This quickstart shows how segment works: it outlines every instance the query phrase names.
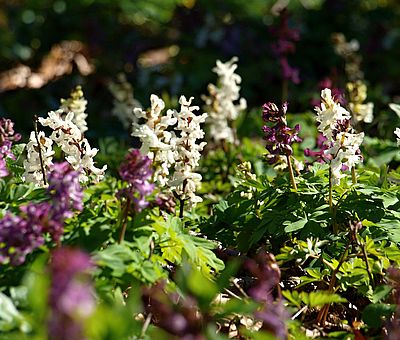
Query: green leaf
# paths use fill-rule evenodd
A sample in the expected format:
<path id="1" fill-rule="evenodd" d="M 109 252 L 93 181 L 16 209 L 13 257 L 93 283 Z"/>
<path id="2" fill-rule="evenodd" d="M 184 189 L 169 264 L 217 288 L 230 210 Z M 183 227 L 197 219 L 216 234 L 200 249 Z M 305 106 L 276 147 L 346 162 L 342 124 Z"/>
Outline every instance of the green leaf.
<path id="1" fill-rule="evenodd" d="M 294 222 L 286 221 L 282 224 L 286 226 L 284 229 L 287 233 L 302 229 L 302 228 L 307 224 L 308 220 L 304 218 Z"/>
<path id="2" fill-rule="evenodd" d="M 383 318 L 385 318 L 390 317 L 390 316 L 396 309 L 396 305 L 387 304 L 383 304 L 379 303 L 380 304 L 371 304 L 369 305 L 365 308 L 364 309 L 362 313 L 362 318 L 365 323 L 370 327 L 375 328 L 380 328 L 382 325 Z"/>

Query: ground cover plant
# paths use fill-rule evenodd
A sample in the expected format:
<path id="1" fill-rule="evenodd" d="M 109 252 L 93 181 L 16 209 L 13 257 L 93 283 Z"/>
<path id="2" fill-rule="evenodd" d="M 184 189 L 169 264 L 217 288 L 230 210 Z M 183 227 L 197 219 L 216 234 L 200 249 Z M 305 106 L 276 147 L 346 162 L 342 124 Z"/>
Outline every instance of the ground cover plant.
<path id="1" fill-rule="evenodd" d="M 301 69 L 292 61 L 301 38 L 300 29 L 290 25 L 290 8 L 276 8 L 276 19 L 270 31 L 273 38 L 270 49 L 277 66 L 276 97 L 265 98 L 262 105 L 254 106 L 246 100 L 243 89 L 246 78 L 241 76 L 240 58 L 233 56 L 216 59 L 208 84 L 201 92 L 172 95 L 165 92 L 149 93 L 145 100 L 137 101 L 132 85 L 122 73 L 104 86 L 110 94 L 95 100 L 112 106 L 112 119 L 119 122 L 120 134 L 103 135 L 91 128 L 89 108 L 92 102 L 85 96 L 85 83 L 70 88 L 42 114 L 28 113 L 29 121 L 23 129 L 11 118 L 0 117 L 0 338 L 9 339 L 356 339 L 399 339 L 400 329 L 400 107 L 395 98 L 376 103 L 371 100 L 359 43 L 338 32 L 327 42 L 342 62 L 334 77 L 330 76 L 315 84 L 307 109 L 296 112 L 291 102 L 303 102 L 294 89 L 301 81 Z M 31 72 L 21 87 L 39 87 L 72 71 L 62 57 L 58 76 Z M 85 76 L 93 67 L 79 44 L 69 58 L 79 65 L 78 71 Z M 379 120 L 386 115 L 391 117 L 390 122 Z"/>

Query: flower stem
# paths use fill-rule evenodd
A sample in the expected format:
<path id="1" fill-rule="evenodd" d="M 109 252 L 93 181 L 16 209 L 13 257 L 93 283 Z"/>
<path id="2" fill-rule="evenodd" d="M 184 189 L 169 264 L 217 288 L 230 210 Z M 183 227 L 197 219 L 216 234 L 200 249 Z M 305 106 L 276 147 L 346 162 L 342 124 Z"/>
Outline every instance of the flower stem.
<path id="1" fill-rule="evenodd" d="M 45 172 L 43 159 L 41 149 L 41 144 L 39 139 L 38 130 L 38 126 L 37 121 L 38 123 L 38 118 L 35 114 L 34 119 L 34 126 L 35 136 L 37 143 L 38 147 L 38 151 L 40 163 L 41 170 L 43 178 L 44 185 L 47 185 L 46 174 Z"/>
<path id="2" fill-rule="evenodd" d="M 332 293 L 334 289 L 336 282 L 336 276 L 339 271 L 341 266 L 344 262 L 346 260 L 346 256 L 349 248 L 351 244 L 351 239 L 350 239 L 345 248 L 344 252 L 343 252 L 336 268 L 333 270 L 329 286 L 328 291 Z M 321 309 L 317 317 L 316 323 L 321 325 L 322 327 L 325 324 L 328 313 L 329 312 L 330 304 L 325 304 Z"/>
<path id="3" fill-rule="evenodd" d="M 329 206 L 330 212 L 332 215 L 332 221 L 334 235 L 338 233 L 338 227 L 336 221 L 336 211 L 333 206 L 333 190 L 332 171 L 330 166 L 329 171 Z"/>
<path id="4" fill-rule="evenodd" d="M 127 226 L 128 214 L 131 203 L 131 200 L 128 198 L 124 207 L 122 214 L 122 226 L 121 231 L 119 237 L 118 243 L 120 244 L 124 239 Z"/>
<path id="5" fill-rule="evenodd" d="M 352 179 L 352 183 L 355 184 L 357 183 L 357 178 L 356 173 L 354 165 L 351 169 Z"/>
<path id="6" fill-rule="evenodd" d="M 295 180 L 295 179 L 291 162 L 290 156 L 288 155 L 286 156 L 287 162 L 291 183 L 294 190 L 297 191 L 297 186 Z"/>

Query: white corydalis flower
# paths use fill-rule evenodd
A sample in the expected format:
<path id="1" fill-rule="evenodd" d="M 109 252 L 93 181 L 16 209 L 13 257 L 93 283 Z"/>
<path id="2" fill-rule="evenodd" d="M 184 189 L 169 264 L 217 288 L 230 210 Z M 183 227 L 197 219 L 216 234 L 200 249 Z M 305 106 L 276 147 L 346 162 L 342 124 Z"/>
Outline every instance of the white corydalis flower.
<path id="1" fill-rule="evenodd" d="M 319 124 L 317 129 L 329 140 L 331 140 L 333 136 L 333 131 L 335 128 L 337 121 L 347 120 L 351 118 L 350 113 L 334 100 L 330 89 L 326 88 L 321 91 L 321 107 L 315 107 L 315 111 L 318 113 L 316 119 Z"/>
<path id="2" fill-rule="evenodd" d="M 197 139 L 202 139 L 204 136 L 204 132 L 201 128 L 200 124 L 205 122 L 208 113 L 204 113 L 199 116 L 195 115 L 194 111 L 200 110 L 198 106 L 191 106 L 193 96 L 188 100 L 182 95 L 179 100 L 181 107 L 180 112 L 174 111 L 174 114 L 177 119 L 177 125 L 174 129 L 180 132 L 180 136 L 175 139 L 175 160 L 174 173 L 168 184 L 183 201 L 188 201 L 190 207 L 192 207 L 197 203 L 203 201 L 200 197 L 196 195 L 196 190 L 202 179 L 201 175 L 195 172 L 195 168 L 199 165 L 199 161 L 201 156 L 201 152 L 206 144 L 206 142 L 196 143 Z"/>
<path id="3" fill-rule="evenodd" d="M 22 177 L 25 182 L 30 182 L 40 186 L 44 186 L 44 181 L 42 169 L 43 164 L 43 169 L 47 174 L 52 164 L 52 159 L 55 152 L 53 151 L 52 147 L 53 141 L 45 136 L 44 132 L 40 131 L 37 137 L 33 130 L 30 135 L 29 141 L 26 146 L 27 156 L 23 163 L 24 169 L 25 170 Z M 41 163 L 39 148 L 41 154 L 42 162 L 42 166 Z M 37 140 L 39 140 L 39 145 L 37 141 Z"/>
<path id="4" fill-rule="evenodd" d="M 210 126 L 210 134 L 215 142 L 225 140 L 233 144 L 235 133 L 231 126 L 232 122 L 236 120 L 240 112 L 248 107 L 245 99 L 240 97 L 239 93 L 240 89 L 241 78 L 238 74 L 234 73 L 237 67 L 238 57 L 234 57 L 229 61 L 223 63 L 219 60 L 217 60 L 216 65 L 212 70 L 219 76 L 218 81 L 218 86 L 211 84 L 208 85 L 209 96 L 204 96 L 203 98 L 210 112 L 208 122 Z M 239 100 L 238 105 L 236 102 Z"/>
<path id="5" fill-rule="evenodd" d="M 333 157 L 330 163 L 333 185 L 339 184 L 341 178 L 346 177 L 342 172 L 343 168 L 351 168 L 362 161 L 362 157 L 359 153 L 359 149 L 364 137 L 364 133 L 356 133 L 350 125 L 350 113 L 333 100 L 330 89 L 324 89 L 321 93 L 321 108 L 316 107 L 317 115 L 317 120 L 319 123 L 318 130 L 327 138 L 330 148 L 324 153 Z"/>
<path id="6" fill-rule="evenodd" d="M 397 140 L 397 145 L 400 146 L 400 128 L 396 128 L 394 132 L 395 136 L 396 134 Z"/>
<path id="7" fill-rule="evenodd" d="M 91 148 L 86 138 L 84 138 L 78 127 L 73 123 L 74 113 L 70 112 L 63 118 L 64 112 L 62 109 L 55 111 L 50 111 L 47 118 L 39 118 L 39 122 L 44 126 L 50 127 L 53 131 L 50 136 L 51 140 L 59 146 L 63 152 L 66 160 L 74 169 L 80 173 L 79 180 L 82 182 L 88 182 L 92 176 L 94 182 L 98 182 L 104 178 L 104 174 L 107 167 L 106 165 L 101 169 L 95 167 L 93 158 L 97 154 L 98 150 L 95 148 Z"/>
<path id="8" fill-rule="evenodd" d="M 83 92 L 81 86 L 77 86 L 70 94 L 70 98 L 66 99 L 61 99 L 61 104 L 60 109 L 62 109 L 65 113 L 72 112 L 74 113 L 73 123 L 77 126 L 79 130 L 83 133 L 88 130 L 86 119 L 87 118 L 86 109 L 87 105 L 87 101 L 84 97 Z"/>
<path id="9" fill-rule="evenodd" d="M 352 114 L 353 120 L 356 124 L 360 122 L 371 123 L 373 120 L 373 113 L 374 105 L 372 102 L 364 103 L 367 97 L 367 87 L 365 83 L 360 80 L 356 80 L 358 81 L 348 83 L 347 88 L 349 95 L 349 107 Z"/>
<path id="10" fill-rule="evenodd" d="M 134 113 L 137 120 L 142 119 L 146 120 L 144 124 L 134 123 L 132 125 L 132 136 L 138 137 L 142 144 L 140 150 L 141 153 L 148 156 L 156 167 L 154 177 L 160 187 L 164 187 L 167 183 L 169 179 L 169 169 L 175 161 L 174 152 L 174 148 L 175 134 L 166 130 L 177 123 L 177 118 L 173 116 L 173 110 L 168 110 L 164 115 L 162 113 L 165 107 L 165 102 L 153 93 L 150 98 L 151 103 L 151 107 L 149 111 L 145 111 L 139 108 L 134 109 Z"/>
<path id="11" fill-rule="evenodd" d="M 133 89 L 130 83 L 128 83 L 125 74 L 118 74 L 118 82 L 112 82 L 109 86 L 110 91 L 114 97 L 112 114 L 120 120 L 126 130 L 134 123 L 137 123 L 138 119 L 134 113 L 134 109 L 142 107 L 140 103 L 135 99 L 133 93 Z"/>

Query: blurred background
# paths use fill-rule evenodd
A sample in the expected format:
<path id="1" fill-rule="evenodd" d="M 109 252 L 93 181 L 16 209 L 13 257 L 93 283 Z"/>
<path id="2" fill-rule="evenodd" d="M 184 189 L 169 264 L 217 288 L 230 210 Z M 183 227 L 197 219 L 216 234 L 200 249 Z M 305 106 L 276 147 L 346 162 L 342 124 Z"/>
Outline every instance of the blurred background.
<path id="1" fill-rule="evenodd" d="M 32 117 L 58 107 L 60 98 L 67 98 L 72 88 L 77 85 L 82 85 L 88 104 L 89 137 L 126 134 L 120 122 L 112 115 L 113 97 L 108 87 L 122 71 L 134 88 L 134 96 L 147 108 L 151 92 L 173 101 L 180 95 L 195 96 L 197 105 L 203 105 L 199 97 L 207 92 L 207 83 L 215 83 L 217 76 L 211 71 L 217 59 L 225 61 L 236 55 L 239 59 L 237 73 L 242 76 L 242 96 L 247 99 L 249 108 L 255 108 L 254 115 L 260 115 L 260 106 L 268 100 L 280 102 L 282 91 L 282 65 L 275 48 L 282 19 L 278 14 L 287 7 L 286 28 L 296 32 L 294 47 L 287 56 L 290 65 L 298 70 L 298 80 L 287 82 L 290 112 L 304 112 L 313 108 L 312 100 L 318 98 L 321 82 L 328 76 L 337 87 L 346 88 L 345 58 L 334 52 L 333 33 L 343 33 L 348 41 L 355 39 L 359 42 L 358 56 L 362 57 L 360 67 L 368 87 L 368 100 L 375 103 L 375 118 L 370 128 L 374 134 L 385 133 L 384 124 L 391 124 L 396 115 L 387 108 L 388 102 L 400 102 L 400 2 L 396 0 L 289 0 L 283 1 L 261 0 L 47 0 L 0 0 L 0 115 L 15 120 L 17 130 L 27 132 L 32 130 Z"/>

